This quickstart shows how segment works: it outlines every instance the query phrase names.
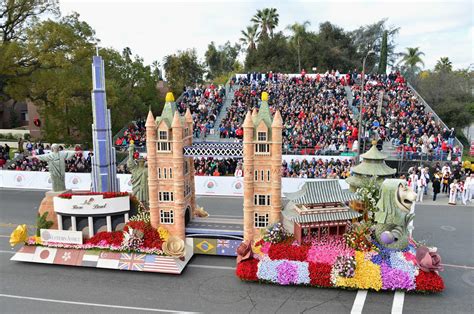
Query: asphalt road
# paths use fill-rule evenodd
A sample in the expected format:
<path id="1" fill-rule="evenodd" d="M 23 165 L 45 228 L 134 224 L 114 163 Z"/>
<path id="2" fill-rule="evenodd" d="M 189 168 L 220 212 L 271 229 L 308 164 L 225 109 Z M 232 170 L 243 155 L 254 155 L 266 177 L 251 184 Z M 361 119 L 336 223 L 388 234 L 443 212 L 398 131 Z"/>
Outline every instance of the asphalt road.
<path id="1" fill-rule="evenodd" d="M 34 224 L 36 209 L 45 192 L 0 189 L 0 308 L 2 313 L 86 313 L 128 313 L 184 311 L 214 313 L 240 313 L 245 312 L 268 313 L 348 313 L 357 308 L 362 308 L 362 313 L 389 313 L 402 307 L 405 313 L 474 313 L 472 295 L 474 295 L 474 231 L 474 207 L 464 207 L 417 205 L 414 236 L 418 240 L 437 246 L 446 266 L 442 275 L 446 284 L 446 292 L 436 295 L 404 294 L 396 296 L 393 292 L 380 293 L 368 292 L 364 301 L 364 292 L 302 287 L 285 287 L 241 282 L 234 275 L 235 259 L 226 257 L 195 256 L 181 276 L 129 272 L 13 262 L 9 260 L 13 253 L 8 244 L 8 237 L 14 226 L 20 223 Z M 228 219 L 233 216 L 241 216 L 242 199 L 230 198 L 200 197 L 197 202 L 206 208 L 214 218 Z"/>

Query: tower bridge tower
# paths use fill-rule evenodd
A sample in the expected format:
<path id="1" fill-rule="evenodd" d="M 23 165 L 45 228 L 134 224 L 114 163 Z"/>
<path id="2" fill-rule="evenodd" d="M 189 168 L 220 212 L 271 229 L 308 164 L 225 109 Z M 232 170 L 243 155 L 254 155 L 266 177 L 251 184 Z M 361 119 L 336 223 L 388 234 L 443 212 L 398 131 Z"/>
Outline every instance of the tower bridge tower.
<path id="1" fill-rule="evenodd" d="M 281 221 L 281 171 L 282 149 L 282 118 L 278 109 L 272 119 L 268 103 L 268 93 L 262 92 L 262 102 L 258 113 L 249 111 L 246 116 L 243 126 L 244 130 L 243 145 L 244 183 L 244 203 L 243 207 L 244 223 L 244 240 L 252 240 L 260 235 L 260 230 L 270 225 Z"/>
<path id="2" fill-rule="evenodd" d="M 185 238 L 185 225 L 192 218 L 195 207 L 194 182 L 194 163 L 192 157 L 185 157 L 183 147 L 192 145 L 192 133 L 193 123 L 189 107 L 183 117 L 177 112 L 173 93 L 167 93 L 166 102 L 161 115 L 155 119 L 151 111 L 149 111 L 146 123 L 148 171 L 149 196 L 151 223 L 154 228 L 161 226 L 168 229 L 170 233 L 183 239 Z"/>

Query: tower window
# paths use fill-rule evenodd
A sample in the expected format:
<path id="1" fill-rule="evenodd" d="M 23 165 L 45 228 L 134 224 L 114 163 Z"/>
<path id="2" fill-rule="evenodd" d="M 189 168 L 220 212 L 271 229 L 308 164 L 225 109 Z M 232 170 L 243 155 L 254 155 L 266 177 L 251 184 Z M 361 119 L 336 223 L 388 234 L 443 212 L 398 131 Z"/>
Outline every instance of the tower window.
<path id="1" fill-rule="evenodd" d="M 168 132 L 166 131 L 159 131 L 159 140 L 168 140 Z"/>
<path id="2" fill-rule="evenodd" d="M 172 168 L 169 168 L 169 178 L 171 179 L 173 177 L 172 174 Z"/>
<path id="3" fill-rule="evenodd" d="M 257 135 L 257 141 L 267 141 L 267 133 L 265 132 L 258 132 Z"/>
<path id="4" fill-rule="evenodd" d="M 174 196 L 173 192 L 159 192 L 159 201 L 164 202 L 170 202 L 174 201 Z"/>
<path id="5" fill-rule="evenodd" d="M 168 211 L 160 210 L 160 223 L 163 224 L 173 224 L 174 222 L 174 211 L 172 210 Z"/>
<path id="6" fill-rule="evenodd" d="M 162 176 L 161 173 L 161 168 L 158 168 L 158 177 L 160 180 Z"/>
<path id="7" fill-rule="evenodd" d="M 254 205 L 259 206 L 270 206 L 271 204 L 270 199 L 270 195 L 263 195 L 255 194 L 254 197 Z"/>
<path id="8" fill-rule="evenodd" d="M 267 181 L 270 182 L 270 170 L 267 170 Z"/>
<path id="9" fill-rule="evenodd" d="M 269 154 L 270 150 L 269 149 L 269 144 L 255 144 L 255 152 L 258 156 L 258 154 L 263 155 Z"/>
<path id="10" fill-rule="evenodd" d="M 257 213 L 257 211 L 254 215 L 254 227 L 257 228 L 265 228 L 268 226 L 269 214 L 267 213 Z"/>

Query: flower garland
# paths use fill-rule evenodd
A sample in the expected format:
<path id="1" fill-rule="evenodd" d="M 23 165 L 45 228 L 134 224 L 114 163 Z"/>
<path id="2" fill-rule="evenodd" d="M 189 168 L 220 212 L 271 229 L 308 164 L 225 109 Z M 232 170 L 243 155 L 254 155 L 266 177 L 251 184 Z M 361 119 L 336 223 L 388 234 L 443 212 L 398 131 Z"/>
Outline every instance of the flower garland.
<path id="1" fill-rule="evenodd" d="M 129 192 L 77 192 L 73 193 L 63 193 L 57 196 L 60 198 L 69 199 L 73 198 L 72 197 L 72 196 L 76 196 L 103 195 L 104 199 L 120 197 L 129 196 Z"/>

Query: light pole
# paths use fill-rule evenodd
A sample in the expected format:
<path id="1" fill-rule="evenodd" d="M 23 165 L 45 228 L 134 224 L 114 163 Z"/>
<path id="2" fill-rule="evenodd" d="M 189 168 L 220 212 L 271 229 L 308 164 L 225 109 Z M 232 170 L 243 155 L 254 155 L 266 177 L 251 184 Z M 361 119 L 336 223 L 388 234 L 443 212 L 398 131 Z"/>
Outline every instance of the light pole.
<path id="1" fill-rule="evenodd" d="M 361 100 L 359 108 L 359 118 L 358 139 L 358 145 L 357 164 L 360 162 L 361 148 L 361 143 L 362 123 L 362 109 L 364 105 L 364 100 L 365 80 L 365 66 L 367 57 L 372 54 L 375 53 L 373 50 L 369 50 L 363 60 L 362 69 L 361 80 L 362 78 L 361 91 Z"/>

